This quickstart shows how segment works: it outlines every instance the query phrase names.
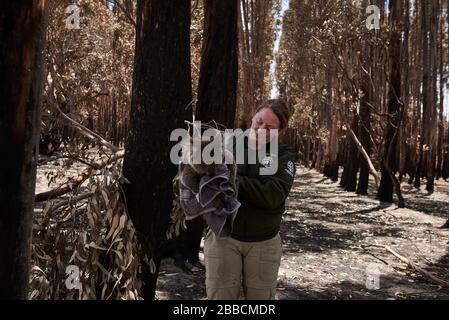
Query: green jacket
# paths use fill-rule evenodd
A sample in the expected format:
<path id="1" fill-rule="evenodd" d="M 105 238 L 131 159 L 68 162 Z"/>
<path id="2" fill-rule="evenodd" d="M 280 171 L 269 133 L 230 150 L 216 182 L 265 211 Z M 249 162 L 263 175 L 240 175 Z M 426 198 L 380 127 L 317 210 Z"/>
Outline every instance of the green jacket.
<path id="1" fill-rule="evenodd" d="M 285 201 L 289 193 L 293 183 L 295 171 L 295 154 L 294 150 L 291 146 L 283 144 L 279 144 L 278 149 L 278 167 L 275 175 L 260 175 L 259 169 L 265 166 L 269 166 L 270 158 L 274 158 L 277 156 L 268 154 L 261 165 L 258 159 L 256 164 L 247 164 L 247 144 L 245 140 L 245 164 L 237 164 L 238 176 L 238 199 L 241 203 L 241 206 L 234 221 L 232 237 L 238 240 L 248 242 L 268 240 L 275 236 L 279 232 L 282 216 L 285 210 Z"/>

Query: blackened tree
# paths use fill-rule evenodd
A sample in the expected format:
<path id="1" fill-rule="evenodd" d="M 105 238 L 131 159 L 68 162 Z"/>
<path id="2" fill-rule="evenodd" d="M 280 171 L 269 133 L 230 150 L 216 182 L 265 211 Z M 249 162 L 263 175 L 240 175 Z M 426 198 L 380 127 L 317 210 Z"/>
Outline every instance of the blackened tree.
<path id="1" fill-rule="evenodd" d="M 143 277 L 144 283 L 141 294 L 144 299 L 154 299 L 157 279 L 173 199 L 172 188 L 172 181 L 178 169 L 170 160 L 171 145 L 169 139 L 172 129 L 185 127 L 184 121 L 190 117 L 188 108 L 192 100 L 190 58 L 190 0 L 171 1 L 161 0 L 139 0 L 137 6 L 136 39 L 132 99 L 130 115 L 130 129 L 123 166 L 123 173 L 130 183 L 123 185 L 129 214 L 135 225 L 143 252 L 148 259 L 144 259 Z"/>
<path id="2" fill-rule="evenodd" d="M 33 211 L 38 149 L 37 145 L 38 141 L 40 124 L 40 108 L 42 96 L 43 72 L 43 49 L 45 45 L 45 10 L 46 0 L 29 0 L 25 1 L 4 1 L 0 6 L 0 76 L 2 80 L 0 87 L 0 101 L 2 101 L 2 110 L 0 114 L 0 149 L 3 155 L 0 171 L 0 299 L 26 299 L 28 295 L 28 288 L 30 261 Z"/>

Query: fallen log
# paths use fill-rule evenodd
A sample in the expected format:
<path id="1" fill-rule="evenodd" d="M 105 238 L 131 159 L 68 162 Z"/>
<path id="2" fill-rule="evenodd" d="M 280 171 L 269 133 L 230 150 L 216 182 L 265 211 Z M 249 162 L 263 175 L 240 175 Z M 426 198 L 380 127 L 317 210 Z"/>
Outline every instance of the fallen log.
<path id="1" fill-rule="evenodd" d="M 39 166 L 47 164 L 48 162 L 52 162 L 57 160 L 67 158 L 67 156 L 63 155 L 59 155 L 61 156 L 51 157 L 47 159 L 39 159 L 37 162 L 37 166 Z"/>
<path id="2" fill-rule="evenodd" d="M 76 203 L 80 201 L 88 198 L 92 196 L 94 194 L 91 192 L 86 192 L 84 193 L 70 198 L 66 200 L 59 201 L 58 203 L 52 204 L 46 213 L 47 215 L 52 216 L 56 214 L 61 208 L 67 205 Z"/>
<path id="3" fill-rule="evenodd" d="M 92 162 L 87 168 L 83 170 L 81 174 L 75 177 L 69 178 L 66 182 L 59 186 L 51 190 L 35 195 L 35 202 L 40 202 L 55 198 L 63 195 L 73 190 L 79 186 L 85 181 L 93 174 L 94 170 L 98 170 L 124 157 L 125 150 L 120 150 L 110 156 L 104 156 L 97 160 Z"/>

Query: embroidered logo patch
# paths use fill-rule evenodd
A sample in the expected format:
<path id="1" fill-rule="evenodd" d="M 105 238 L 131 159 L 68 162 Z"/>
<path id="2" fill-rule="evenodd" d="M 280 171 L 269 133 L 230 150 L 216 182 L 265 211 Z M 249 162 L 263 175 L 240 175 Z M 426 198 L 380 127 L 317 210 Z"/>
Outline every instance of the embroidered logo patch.
<path id="1" fill-rule="evenodd" d="M 261 164 L 266 168 L 270 168 L 273 162 L 273 158 L 269 156 L 262 158 L 262 162 Z"/>
<path id="2" fill-rule="evenodd" d="M 295 169 L 294 164 L 292 161 L 289 161 L 287 164 L 287 169 L 284 170 L 292 176 L 294 176 Z"/>

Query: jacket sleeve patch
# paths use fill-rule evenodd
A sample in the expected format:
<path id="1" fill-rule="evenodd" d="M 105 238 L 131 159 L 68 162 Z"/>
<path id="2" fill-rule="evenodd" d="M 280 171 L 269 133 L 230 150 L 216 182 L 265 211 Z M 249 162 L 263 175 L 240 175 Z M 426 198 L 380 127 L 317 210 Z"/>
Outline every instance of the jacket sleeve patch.
<path id="1" fill-rule="evenodd" d="M 288 161 L 287 166 L 287 168 L 285 170 L 287 173 L 293 177 L 295 173 L 295 167 L 293 162 L 292 161 Z"/>

